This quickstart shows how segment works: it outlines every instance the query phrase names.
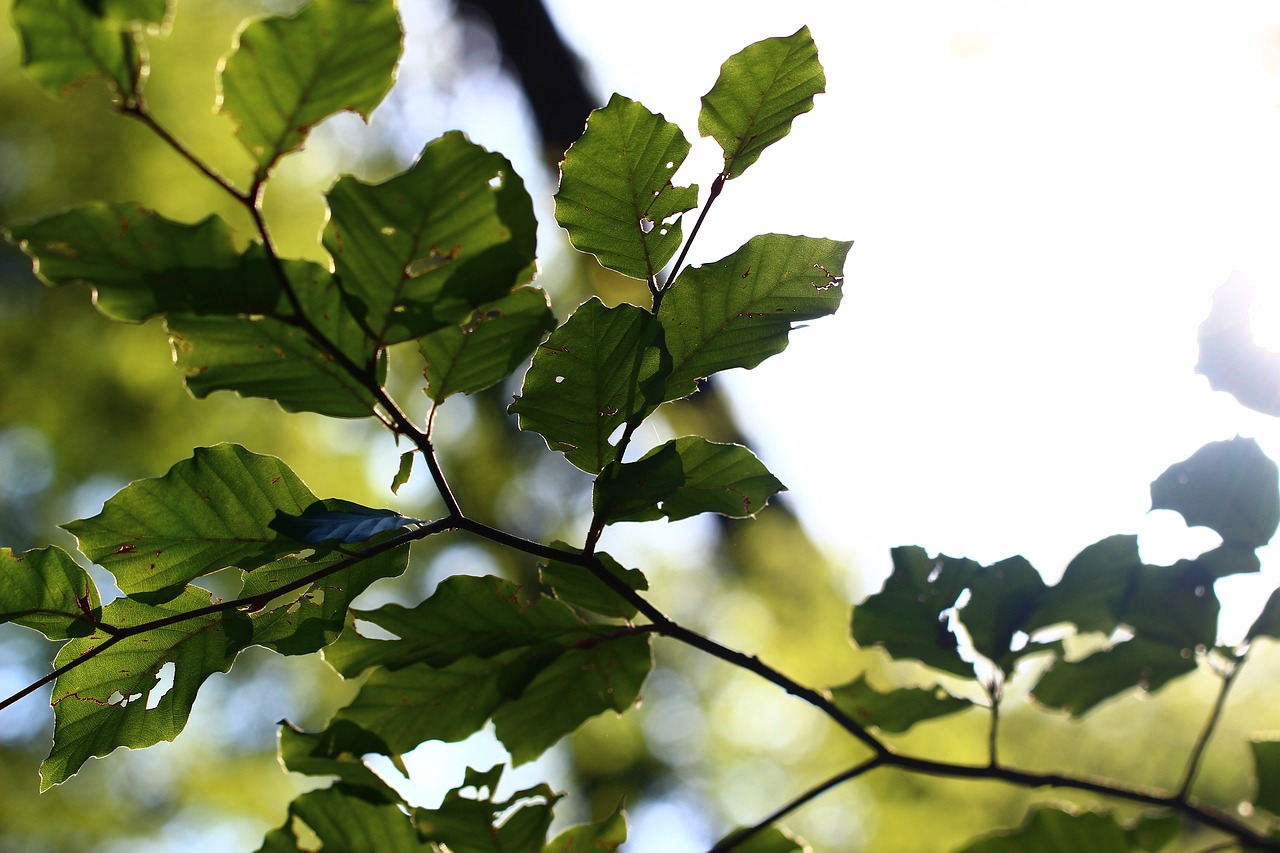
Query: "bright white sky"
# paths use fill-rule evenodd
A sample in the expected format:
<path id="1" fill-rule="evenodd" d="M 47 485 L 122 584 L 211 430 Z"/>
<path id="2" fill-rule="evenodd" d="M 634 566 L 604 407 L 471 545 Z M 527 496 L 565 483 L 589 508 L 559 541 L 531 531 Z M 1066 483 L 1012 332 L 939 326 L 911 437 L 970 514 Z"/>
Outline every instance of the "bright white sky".
<path id="1" fill-rule="evenodd" d="M 1196 332 L 1217 286 L 1237 272 L 1264 291 L 1280 281 L 1280 6 L 1270 3 L 951 1 L 940 2 L 652 2 L 633 4 L 551 0 L 561 29 L 588 61 L 603 94 L 620 90 L 696 135 L 698 99 L 713 83 L 721 60 L 753 41 L 810 26 L 828 76 L 827 92 L 790 135 L 724 191 L 690 257 L 698 263 L 719 259 L 757 232 L 774 231 L 853 240 L 841 313 L 792 336 L 792 348 L 753 371 L 727 374 L 764 457 L 826 543 L 860 567 L 863 591 L 878 587 L 892 545 L 912 544 L 988 562 L 1021 552 L 1053 580 L 1080 547 L 1112 533 L 1141 532 L 1146 559 L 1166 563 L 1216 544 L 1216 535 L 1191 536 L 1172 513 L 1149 515 L 1149 481 L 1208 441 L 1253 434 L 1280 457 L 1280 423 L 1245 410 L 1194 374 Z M 1268 573 L 1234 582 L 1233 621 L 1249 620 L 1278 578 Z M 708 185 L 718 166 L 715 144 L 704 139 L 676 181 Z"/>

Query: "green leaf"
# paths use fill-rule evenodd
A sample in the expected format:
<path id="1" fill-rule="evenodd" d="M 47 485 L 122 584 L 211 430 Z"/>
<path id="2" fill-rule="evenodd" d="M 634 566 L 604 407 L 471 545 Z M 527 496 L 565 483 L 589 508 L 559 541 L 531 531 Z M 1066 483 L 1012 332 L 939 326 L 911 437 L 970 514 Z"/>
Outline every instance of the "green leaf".
<path id="1" fill-rule="evenodd" d="M 420 339 L 419 348 L 426 362 L 424 373 L 427 383 L 426 394 L 437 403 L 457 392 L 472 394 L 497 384 L 527 362 L 537 347 L 555 327 L 555 319 L 545 292 L 538 288 L 522 287 L 500 299 L 476 309 L 462 325 L 443 328 Z"/>
<path id="2" fill-rule="evenodd" d="M 278 750 L 280 762 L 288 771 L 316 776 L 337 776 L 342 782 L 380 792 L 388 802 L 397 802 L 400 798 L 361 758 L 362 754 L 384 752 L 380 738 L 353 725 L 335 724 L 322 733 L 304 732 L 285 719 L 280 724 Z"/>
<path id="3" fill-rule="evenodd" d="M 330 542 L 349 544 L 365 542 L 382 533 L 401 530 L 412 524 L 421 524 L 421 520 L 404 517 L 390 510 L 369 508 L 353 503 L 336 499 L 314 502 L 298 516 L 279 514 L 269 523 L 272 529 L 300 543 L 315 545 Z"/>
<path id="4" fill-rule="evenodd" d="M 275 316 L 202 316 L 186 313 L 171 314 L 166 323 L 176 366 L 184 373 L 187 388 L 199 399 L 219 390 L 231 390 L 243 396 L 273 399 L 288 412 L 308 411 L 334 417 L 355 418 L 371 416 L 377 400 L 372 390 L 386 380 L 386 358 L 354 320 L 333 277 L 317 264 L 301 261 L 285 261 L 284 267 L 305 316 L 327 341 L 323 342 L 293 319 L 286 301 L 276 307 Z M 360 372 L 355 376 L 329 351 L 331 346 Z"/>
<path id="5" fill-rule="evenodd" d="M 813 108 L 813 96 L 825 91 L 825 74 L 818 59 L 817 50 L 806 26 L 788 37 L 769 38 L 753 44 L 723 62 L 716 85 L 703 97 L 698 129 L 702 136 L 713 136 L 724 151 L 723 175 L 727 180 L 737 177 L 759 158 L 764 149 L 787 135 L 795 118 Z"/>
<path id="6" fill-rule="evenodd" d="M 523 182 L 506 159 L 471 143 L 460 132 L 451 132 L 427 145 L 411 169 L 380 184 L 365 184 L 350 176 L 340 179 L 327 194 L 331 215 L 323 239 L 354 312 L 380 345 L 410 340 L 465 322 L 473 310 L 501 298 L 532 277 L 536 246 L 536 219 Z"/>
<path id="7" fill-rule="evenodd" d="M 812 849 L 804 840 L 796 837 L 782 827 L 771 826 L 753 834 L 746 841 L 732 845 L 733 853 L 803 853 L 811 853 Z M 726 840 L 743 831 L 740 827 L 724 837 Z"/>
<path id="8" fill-rule="evenodd" d="M 1084 850 L 1093 853 L 1154 853 L 1166 847 L 1181 831 L 1181 822 L 1177 815 L 1144 816 L 1128 825 L 1109 814 L 1068 811 L 1048 806 L 1035 806 L 1022 826 L 989 834 L 965 847 L 960 853 L 1077 853 Z"/>
<path id="9" fill-rule="evenodd" d="M 1015 652 L 1011 647 L 1014 634 L 1023 631 L 1029 617 L 1046 590 L 1046 586 L 1038 573 L 1024 557 L 1016 556 L 978 570 L 969 581 L 970 598 L 960 612 L 960 619 L 970 636 L 974 649 L 1008 674 L 1019 657 L 1036 649 L 1028 643 Z"/>
<path id="10" fill-rule="evenodd" d="M 1095 653 L 1077 662 L 1058 661 L 1046 672 L 1034 689 L 1032 698 L 1041 705 L 1064 710 L 1074 717 L 1082 716 L 1102 701 L 1135 686 L 1145 692 L 1154 691 L 1172 679 L 1196 670 L 1195 657 L 1167 644 L 1137 637 L 1108 649 Z"/>
<path id="11" fill-rule="evenodd" d="M 354 598 L 379 579 L 399 576 L 406 570 L 409 550 L 406 545 L 368 558 L 281 596 L 252 614 L 254 627 L 253 643 L 285 655 L 310 654 L 334 642 L 344 629 L 349 606 Z M 345 554 L 336 552 L 304 560 L 286 557 L 245 574 L 240 598 L 266 595 L 348 558 Z"/>
<path id="12" fill-rule="evenodd" d="M 1061 623 L 1073 623 L 1080 632 L 1098 632 L 1109 634 L 1116 628 L 1125 609 L 1136 578 L 1143 566 L 1139 555 L 1137 537 L 1133 535 L 1115 535 L 1086 547 L 1069 564 L 1058 584 L 1047 589 L 1023 629 L 1029 633 L 1044 627 Z"/>
<path id="13" fill-rule="evenodd" d="M 419 808 L 414 811 L 414 819 L 423 838 L 441 844 L 454 853 L 535 853 L 543 848 L 552 818 L 552 808 L 560 797 L 544 784 L 520 791 L 502 802 L 494 799 L 503 768 L 499 765 L 483 772 L 468 768 L 462 785 L 448 792 L 438 809 Z M 463 790 L 475 789 L 475 797 L 463 796 Z"/>
<path id="14" fill-rule="evenodd" d="M 421 840 L 412 820 L 395 803 L 389 802 L 377 792 L 367 787 L 340 783 L 328 788 L 303 793 L 290 804 L 287 818 L 282 826 L 268 832 L 257 853 L 299 853 L 317 850 L 316 838 L 323 849 L 353 853 L 438 853 L 438 848 Z"/>
<path id="15" fill-rule="evenodd" d="M 22 66 L 30 78 L 48 94 L 56 98 L 64 98 L 88 77 L 104 76 L 119 100 L 128 100 L 134 95 L 136 82 L 144 78 L 145 56 L 140 43 L 132 34 L 122 34 L 118 29 L 91 12 L 80 0 L 14 0 L 11 9 L 13 20 L 22 41 Z"/>
<path id="16" fill-rule="evenodd" d="M 105 316 L 128 322 L 140 322 L 162 313 L 181 312 L 227 314 L 273 312 L 280 298 L 279 283 L 266 270 L 263 256 L 243 259 L 233 246 L 230 226 L 214 215 L 192 225 L 177 223 L 135 203 L 94 202 L 27 225 L 11 228 L 8 234 L 35 263 L 35 271 L 49 285 L 84 284 L 94 288 L 94 303 Z"/>
<path id="17" fill-rule="evenodd" d="M 839 305 L 843 290 L 843 263 L 852 243 L 804 237 L 770 234 L 754 237 L 730 256 L 706 266 L 685 269 L 663 297 L 658 314 L 673 363 L 665 398 L 670 401 L 693 393 L 696 380 L 721 370 L 737 367 L 751 368 L 785 348 L 794 323 L 832 314 Z"/>
<path id="18" fill-rule="evenodd" d="M 1257 781 L 1257 791 L 1253 800 L 1254 804 L 1280 816 L 1280 740 L 1251 740 L 1249 744 L 1254 763 L 1255 777 Z"/>
<path id="19" fill-rule="evenodd" d="M 695 435 L 669 441 L 635 462 L 622 464 L 613 475 L 599 478 L 596 483 L 595 507 L 609 522 L 654 520 L 665 516 L 673 522 L 708 511 L 735 518 L 751 517 L 765 507 L 769 497 L 786 489 L 748 449 L 740 445 L 714 443 Z"/>
<path id="20" fill-rule="evenodd" d="M 1216 639 L 1220 604 L 1212 588 L 1213 578 L 1202 571 L 1198 562 L 1184 559 L 1172 567 L 1144 566 L 1135 574 L 1122 615 L 1121 621 L 1132 629 L 1137 636 L 1145 640 L 1165 643 L 1184 653 L 1213 646 Z"/>
<path id="21" fill-rule="evenodd" d="M 1254 622 L 1246 636 L 1246 640 L 1251 641 L 1260 636 L 1266 636 L 1276 639 L 1280 639 L 1280 587 L 1272 592 L 1264 606 L 1262 611 Z"/>
<path id="22" fill-rule="evenodd" d="M 626 842 L 628 830 L 625 812 L 620 805 L 609 817 L 597 823 L 574 826 L 561 833 L 543 847 L 542 853 L 598 853 L 602 851 L 615 850 Z"/>
<path id="23" fill-rule="evenodd" d="M 878 691 L 867 682 L 865 675 L 860 675 L 856 680 L 829 690 L 835 703 L 842 711 L 863 725 L 875 727 L 888 734 L 901 734 L 917 723 L 967 710 L 973 704 L 967 700 L 952 696 L 940 687 L 928 689 L 912 688 L 899 688 L 884 692 Z"/>
<path id="24" fill-rule="evenodd" d="M 0 548 L 0 624 L 11 622 L 40 631 L 50 640 L 62 640 L 90 634 L 101 617 L 101 603 L 97 589 L 89 575 L 63 550 L 53 545 L 19 555 L 7 548 Z"/>
<path id="25" fill-rule="evenodd" d="M 595 475 L 618 457 L 610 437 L 620 426 L 643 418 L 660 403 L 669 365 L 662 343 L 663 330 L 648 312 L 626 303 L 609 309 L 594 296 L 586 302 L 537 350 L 520 394 L 508 409 L 519 416 L 519 428 L 540 433 L 551 449 L 561 451 L 572 464 Z"/>
<path id="26" fill-rule="evenodd" d="M 78 0 L 81 4 L 87 8 L 96 16 L 122 29 L 126 29 L 137 23 L 160 25 L 164 24 L 172 17 L 173 5 L 172 0 Z"/>
<path id="27" fill-rule="evenodd" d="M 121 589 L 131 594 L 163 590 L 229 566 L 250 570 L 298 549 L 298 543 L 280 536 L 269 526 L 278 511 L 297 516 L 316 499 L 286 465 L 277 458 L 254 454 L 233 443 L 195 449 L 193 457 L 175 464 L 164 477 L 136 481 L 111 498 L 97 516 L 62 525 L 78 539 L 81 552 L 114 574 Z"/>
<path id="28" fill-rule="evenodd" d="M 55 713 L 54 745 L 41 767 L 42 791 L 73 776 L 88 758 L 105 756 L 121 745 L 137 749 L 175 738 L 185 725 L 199 687 L 210 674 L 228 671 L 238 651 L 248 643 L 251 631 L 248 617 L 236 611 L 219 611 L 113 641 L 102 629 L 87 637 L 73 639 L 61 648 L 54 662 L 56 668 L 77 660 L 96 647 L 110 643 L 110 647 L 57 678 L 51 700 Z M 153 606 L 122 597 L 103 608 L 102 622 L 125 630 L 160 619 L 170 618 L 213 604 L 208 592 L 189 586 L 181 594 L 162 605 Z M 172 685 L 165 693 L 159 674 L 168 662 L 174 664 Z"/>
<path id="29" fill-rule="evenodd" d="M 636 615 L 637 609 L 624 599 L 586 568 L 561 561 L 552 560 L 540 567 L 540 576 L 543 584 L 552 588 L 557 599 L 603 616 L 630 619 Z M 640 570 L 625 568 L 609 555 L 603 552 L 596 552 L 595 556 L 606 570 L 635 590 L 645 590 L 649 588 L 647 580 Z M 575 551 L 566 542 L 554 541 L 552 546 L 568 551 Z"/>
<path id="30" fill-rule="evenodd" d="M 1268 544 L 1280 523 L 1280 474 L 1275 463 L 1268 459 L 1254 439 L 1237 438 L 1205 445 L 1188 459 L 1172 466 L 1151 484 L 1152 509 L 1173 509 L 1183 516 L 1188 526 L 1206 526 L 1216 531 L 1227 545 L 1253 549 Z"/>
<path id="31" fill-rule="evenodd" d="M 406 484 L 410 478 L 412 471 L 414 458 L 417 452 L 416 450 L 410 450 L 401 454 L 397 472 L 394 477 L 390 488 L 393 494 L 398 494 L 398 489 Z"/>
<path id="32" fill-rule="evenodd" d="M 697 206 L 697 186 L 675 187 L 670 181 L 691 147 L 678 127 L 633 100 L 614 94 L 605 107 L 591 112 L 583 136 L 570 147 L 561 166 L 561 185 L 555 196 L 555 219 L 568 232 L 571 243 L 580 251 L 593 254 L 604 267 L 633 278 L 650 279 L 668 263 L 682 244 L 681 214 Z"/>
<path id="33" fill-rule="evenodd" d="M 235 120 L 239 138 L 257 162 L 259 174 L 265 176 L 280 157 L 301 147 L 312 126 L 328 116 L 344 110 L 358 113 L 366 120 L 392 86 L 401 51 L 402 31 L 393 0 L 314 0 L 293 16 L 268 18 L 252 22 L 239 33 L 237 47 L 224 59 L 220 76 L 220 108 Z"/>
<path id="34" fill-rule="evenodd" d="M 923 549 L 910 545 L 892 550 L 894 567 L 882 590 L 855 607 L 852 618 L 852 639 L 860 646 L 880 645 L 893 659 L 915 659 L 928 666 L 963 677 L 973 678 L 973 666 L 960 657 L 958 640 L 949 625 L 946 613 L 954 607 L 961 593 L 981 567 L 973 561 L 940 555 L 931 560 Z"/>

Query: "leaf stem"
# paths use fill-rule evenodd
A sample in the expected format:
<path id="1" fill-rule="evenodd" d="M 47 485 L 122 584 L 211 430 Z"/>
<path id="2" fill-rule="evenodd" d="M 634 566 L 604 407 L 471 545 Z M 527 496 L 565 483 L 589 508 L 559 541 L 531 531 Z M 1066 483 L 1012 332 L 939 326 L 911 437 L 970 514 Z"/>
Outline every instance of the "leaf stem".
<path id="1" fill-rule="evenodd" d="M 723 175 L 718 175 L 712 183 L 707 200 L 701 210 L 693 228 L 683 246 L 675 264 L 673 265 L 666 281 L 654 296 L 652 313 L 656 314 L 660 305 L 661 297 L 670 287 L 674 279 L 677 275 L 713 203 L 719 196 L 724 187 L 725 179 Z"/>
<path id="2" fill-rule="evenodd" d="M 129 100 L 117 106 L 117 111 L 126 116 L 136 119 L 146 126 L 174 151 L 241 204 L 248 206 L 254 202 L 251 192 L 242 191 L 232 182 L 197 156 L 158 122 L 148 108 L 140 91 L 136 91 Z"/>
<path id="3" fill-rule="evenodd" d="M 1184 797 L 1188 795 L 1198 773 L 1203 756 L 1223 713 L 1231 689 L 1248 656 L 1249 650 L 1247 650 L 1236 660 L 1222 678 L 1222 682 L 1212 710 L 1192 749 L 1178 791 L 1178 797 Z"/>

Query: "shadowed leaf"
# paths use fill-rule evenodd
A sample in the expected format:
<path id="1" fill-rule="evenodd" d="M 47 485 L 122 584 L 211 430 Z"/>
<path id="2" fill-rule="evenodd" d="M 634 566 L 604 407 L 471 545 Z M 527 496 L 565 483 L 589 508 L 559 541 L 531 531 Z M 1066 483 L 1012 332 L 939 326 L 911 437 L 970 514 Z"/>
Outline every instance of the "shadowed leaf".
<path id="1" fill-rule="evenodd" d="M 903 733 L 919 722 L 956 713 L 971 707 L 970 701 L 952 696 L 939 687 L 929 689 L 911 688 L 899 688 L 883 692 L 874 689 L 862 675 L 853 681 L 830 689 L 833 700 L 842 711 L 863 725 L 875 727 L 888 734 Z"/>
<path id="2" fill-rule="evenodd" d="M 1207 444 L 1186 460 L 1172 466 L 1151 484 L 1152 509 L 1170 509 L 1179 512 L 1189 526 L 1206 526 L 1219 533 L 1225 544 L 1245 548 L 1258 548 L 1270 541 L 1280 523 L 1280 476 L 1275 463 L 1268 459 L 1255 440 L 1237 437 L 1230 440 Z"/>

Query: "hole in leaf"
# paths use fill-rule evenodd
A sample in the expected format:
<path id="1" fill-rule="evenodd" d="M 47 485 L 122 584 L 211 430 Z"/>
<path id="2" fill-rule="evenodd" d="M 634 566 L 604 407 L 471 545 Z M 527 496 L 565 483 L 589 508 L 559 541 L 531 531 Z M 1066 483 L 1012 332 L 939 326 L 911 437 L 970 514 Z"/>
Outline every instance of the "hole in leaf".
<path id="1" fill-rule="evenodd" d="M 494 177 L 490 179 L 488 183 L 489 187 L 496 190 L 502 188 L 504 181 L 504 175 L 502 171 L 499 171 Z"/>
<path id="2" fill-rule="evenodd" d="M 114 690 L 108 698 L 108 705 L 122 705 L 125 700 L 125 696 L 118 690 Z"/>
<path id="3" fill-rule="evenodd" d="M 387 225 L 380 228 L 380 233 L 384 236 L 389 237 L 393 237 L 397 233 L 396 228 L 390 225 Z"/>
<path id="4" fill-rule="evenodd" d="M 1022 631 L 1015 631 L 1010 640 L 1010 651 L 1016 652 L 1021 650 L 1026 647 L 1030 639 L 1029 635 Z"/>
<path id="5" fill-rule="evenodd" d="M 666 164 L 666 168 L 670 169 L 674 169 L 675 165 L 673 161 L 668 161 Z"/>
<path id="6" fill-rule="evenodd" d="M 161 700 L 173 687 L 176 669 L 176 665 L 172 660 L 164 664 L 156 674 L 157 684 L 148 692 L 146 706 L 147 710 L 151 710 L 157 707 Z"/>
<path id="7" fill-rule="evenodd" d="M 562 374 L 558 376 L 556 376 L 554 380 L 556 384 L 560 384 L 564 382 L 565 378 Z"/>
<path id="8" fill-rule="evenodd" d="M 294 814 L 291 820 L 290 828 L 294 836 L 297 849 L 311 853 L 317 853 L 323 849 L 324 843 L 320 837 L 311 827 Z"/>
<path id="9" fill-rule="evenodd" d="M 655 223 L 647 217 L 639 219 L 639 226 L 642 233 L 647 234 L 651 232 L 655 227 Z"/>

